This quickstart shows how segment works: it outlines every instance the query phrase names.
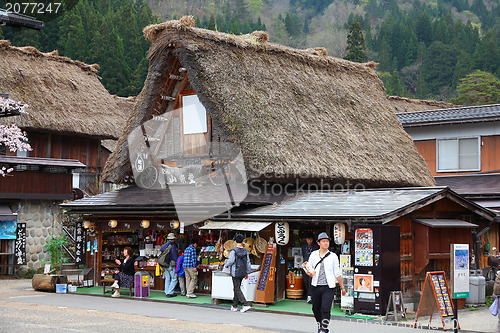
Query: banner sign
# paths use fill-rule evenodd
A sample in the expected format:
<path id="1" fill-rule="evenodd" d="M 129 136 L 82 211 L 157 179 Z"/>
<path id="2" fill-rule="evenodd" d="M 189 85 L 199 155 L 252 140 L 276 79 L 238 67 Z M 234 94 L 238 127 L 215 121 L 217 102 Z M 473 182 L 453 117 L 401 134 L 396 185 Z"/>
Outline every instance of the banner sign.
<path id="1" fill-rule="evenodd" d="M 14 252 L 15 260 L 15 264 L 20 265 L 25 265 L 26 263 L 26 223 L 21 223 L 17 225 L 17 228 L 15 246 Z"/>
<path id="2" fill-rule="evenodd" d="M 76 224 L 75 228 L 76 232 L 75 245 L 75 263 L 79 265 L 85 263 L 85 257 L 86 259 L 85 250 L 85 233 L 82 220 L 81 221 L 76 222 Z"/>
<path id="3" fill-rule="evenodd" d="M 453 298 L 469 298 L 469 244 L 451 244 L 451 270 L 453 294 Z"/>

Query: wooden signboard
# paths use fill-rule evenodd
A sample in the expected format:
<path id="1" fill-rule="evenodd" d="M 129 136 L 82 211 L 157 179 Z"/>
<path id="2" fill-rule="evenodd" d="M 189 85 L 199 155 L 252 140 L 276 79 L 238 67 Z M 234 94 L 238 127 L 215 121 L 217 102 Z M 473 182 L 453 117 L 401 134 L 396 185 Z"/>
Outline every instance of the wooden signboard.
<path id="1" fill-rule="evenodd" d="M 255 302 L 262 303 L 274 303 L 275 284 L 276 276 L 276 251 L 277 253 L 276 243 L 268 244 L 268 246 L 262 264 L 260 275 L 258 281 L 255 298 Z"/>
<path id="2" fill-rule="evenodd" d="M 25 265 L 26 263 L 26 223 L 18 223 L 17 226 L 15 245 L 14 244 L 15 250 L 14 248 L 15 264 L 18 265 Z"/>
<path id="3" fill-rule="evenodd" d="M 418 310 L 416 315 L 414 327 L 417 327 L 418 318 L 424 316 L 430 316 L 429 323 L 429 327 L 432 320 L 432 316 L 435 311 L 439 312 L 444 329 L 446 329 L 444 318 L 453 318 L 454 314 L 454 310 L 450 295 L 448 284 L 445 275 L 444 271 L 439 271 L 437 272 L 427 272 L 419 304 Z"/>
<path id="4" fill-rule="evenodd" d="M 85 254 L 85 244 L 86 240 L 85 233 L 86 235 L 85 230 L 83 226 L 83 222 L 82 221 L 78 221 L 75 226 L 76 230 L 75 249 L 75 263 L 79 265 L 81 264 L 85 264 L 86 255 Z"/>

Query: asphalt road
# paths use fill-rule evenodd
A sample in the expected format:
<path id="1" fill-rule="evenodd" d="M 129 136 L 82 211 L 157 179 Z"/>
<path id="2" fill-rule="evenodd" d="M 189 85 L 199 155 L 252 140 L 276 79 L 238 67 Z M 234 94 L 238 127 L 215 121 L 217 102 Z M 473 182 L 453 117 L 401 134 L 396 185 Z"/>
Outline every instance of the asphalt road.
<path id="1" fill-rule="evenodd" d="M 31 290 L 31 280 L 0 280 L 0 332 L 181 332 L 185 333 L 218 332 L 243 332 L 247 333 L 268 332 L 318 332 L 313 318 L 308 317 L 258 312 L 250 310 L 246 313 L 232 312 L 226 307 L 185 305 L 118 298 L 88 296 L 73 294 L 59 294 L 38 292 Z M 400 333 L 415 332 L 412 328 L 393 327 L 371 322 L 340 320 L 333 320 L 330 326 L 332 332 L 393 332 Z"/>

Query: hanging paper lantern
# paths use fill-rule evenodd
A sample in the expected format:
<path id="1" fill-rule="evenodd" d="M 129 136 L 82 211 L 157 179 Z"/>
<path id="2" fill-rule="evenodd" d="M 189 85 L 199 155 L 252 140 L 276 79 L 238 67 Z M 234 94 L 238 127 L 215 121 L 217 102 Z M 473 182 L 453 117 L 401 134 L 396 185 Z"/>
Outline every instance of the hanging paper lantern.
<path id="1" fill-rule="evenodd" d="M 141 227 L 145 229 L 147 229 L 150 225 L 150 221 L 148 220 L 142 220 L 140 224 Z"/>
<path id="2" fill-rule="evenodd" d="M 288 244 L 289 240 L 289 224 L 286 222 L 276 222 L 275 225 L 275 233 L 276 243 L 279 245 L 284 245 Z"/>
<path id="3" fill-rule="evenodd" d="M 345 241 L 345 232 L 346 234 L 345 224 L 343 223 L 337 223 L 334 225 L 333 232 L 333 237 L 335 244 L 340 245 L 344 243 Z"/>
<path id="4" fill-rule="evenodd" d="M 117 220 L 111 220 L 108 222 L 108 226 L 112 228 L 115 228 L 117 226 L 118 222 Z"/>

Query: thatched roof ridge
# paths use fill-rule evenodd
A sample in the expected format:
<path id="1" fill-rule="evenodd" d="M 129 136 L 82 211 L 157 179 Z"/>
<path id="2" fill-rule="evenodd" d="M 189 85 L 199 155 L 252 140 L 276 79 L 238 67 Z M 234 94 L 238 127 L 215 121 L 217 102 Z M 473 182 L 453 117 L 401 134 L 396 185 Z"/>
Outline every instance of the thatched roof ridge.
<path id="1" fill-rule="evenodd" d="M 73 60 L 67 57 L 59 56 L 58 49 L 47 53 L 40 52 L 36 48 L 31 46 L 19 47 L 12 46 L 8 40 L 0 40 L 0 49 L 8 49 L 9 51 L 16 52 L 22 54 L 49 58 L 50 60 L 73 64 L 79 67 L 83 70 L 93 73 L 97 73 L 101 67 L 97 64 L 92 64 L 90 65 L 77 60 Z"/>
<path id="2" fill-rule="evenodd" d="M 159 53 L 169 46 L 165 39 L 159 40 L 157 39 L 166 36 L 163 32 L 172 34 L 179 33 L 178 38 L 184 32 L 189 33 L 190 39 L 175 38 L 175 45 L 169 45 L 175 47 L 186 47 L 194 50 L 198 47 L 203 46 L 199 43 L 194 43 L 192 38 L 209 40 L 227 46 L 234 46 L 241 49 L 252 49 L 257 51 L 289 57 L 295 57 L 297 61 L 303 62 L 307 64 L 312 64 L 326 68 L 332 67 L 336 70 L 352 71 L 353 70 L 360 71 L 367 75 L 378 77 L 378 73 L 372 70 L 374 62 L 362 63 L 357 63 L 338 58 L 328 57 L 326 49 L 319 47 L 302 50 L 296 49 L 290 47 L 266 42 L 267 40 L 267 33 L 258 31 L 245 35 L 235 35 L 198 28 L 185 24 L 182 20 L 173 20 L 158 24 L 149 25 L 143 29 L 145 37 L 153 43 L 149 56 L 150 62 Z M 379 82 L 383 87 L 383 82 Z M 265 34 L 265 37 L 260 37 Z"/>
<path id="3" fill-rule="evenodd" d="M 388 99 L 393 108 L 395 113 L 404 113 L 409 112 L 424 111 L 437 109 L 441 109 L 454 108 L 458 106 L 456 105 L 441 101 L 433 101 L 417 99 L 411 99 L 406 97 L 394 96 L 388 96 Z"/>
<path id="4" fill-rule="evenodd" d="M 0 123 L 14 123 L 25 130 L 51 132 L 74 135 L 97 137 L 105 139 L 117 139 L 125 122 L 126 116 L 130 111 L 132 103 L 119 105 L 120 98 L 111 96 L 101 83 L 97 74 L 99 66 L 95 64 L 91 65 L 65 57 L 59 56 L 57 51 L 43 53 L 32 47 L 17 47 L 11 46 L 9 41 L 0 40 L 0 92 L 9 94 L 12 99 L 30 105 L 27 109 L 28 114 L 7 119 L 0 119 Z"/>
<path id="5" fill-rule="evenodd" d="M 176 20 L 146 27 L 143 33 L 153 42 L 149 54 L 150 65 L 148 77 L 115 151 L 108 160 L 104 175 L 104 180 L 117 183 L 122 182 L 132 174 L 128 155 L 127 134 L 150 117 L 174 58 L 186 69 L 190 84 L 212 118 L 213 131 L 224 141 L 240 144 L 249 177 L 263 179 L 262 174 L 271 175 L 272 181 L 288 181 L 298 177 L 303 182 L 321 179 L 333 183 L 362 184 L 366 186 L 434 186 L 434 181 L 424 161 L 417 151 L 410 137 L 405 133 L 390 104 L 373 62 L 361 64 L 305 51 L 258 41 L 253 37 L 232 35 L 196 28 Z M 284 174 L 291 177 L 279 177 Z"/>

